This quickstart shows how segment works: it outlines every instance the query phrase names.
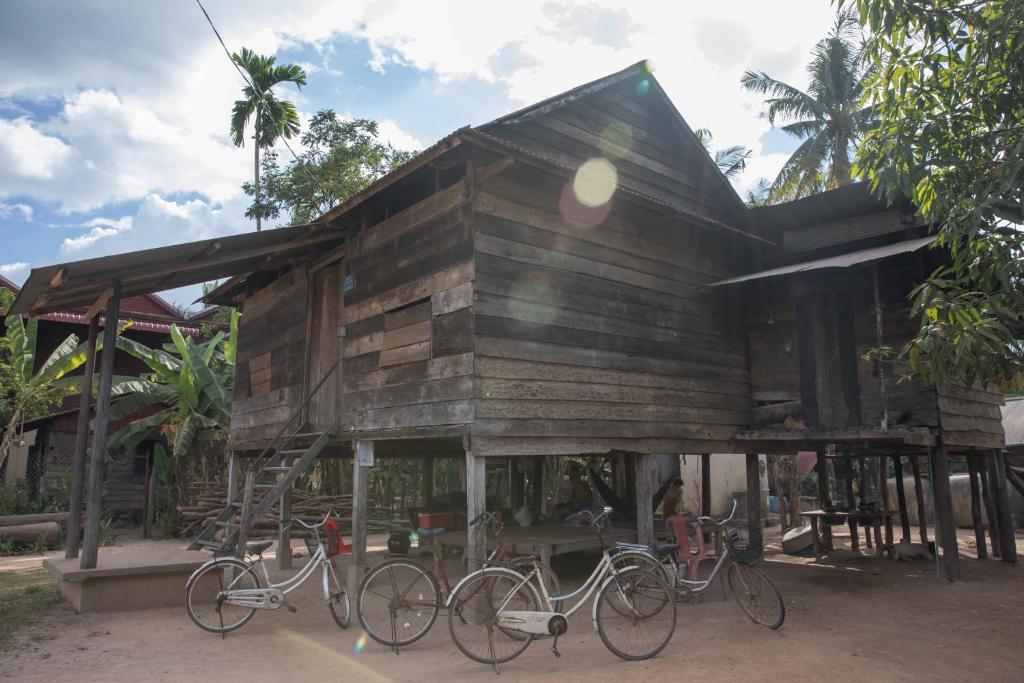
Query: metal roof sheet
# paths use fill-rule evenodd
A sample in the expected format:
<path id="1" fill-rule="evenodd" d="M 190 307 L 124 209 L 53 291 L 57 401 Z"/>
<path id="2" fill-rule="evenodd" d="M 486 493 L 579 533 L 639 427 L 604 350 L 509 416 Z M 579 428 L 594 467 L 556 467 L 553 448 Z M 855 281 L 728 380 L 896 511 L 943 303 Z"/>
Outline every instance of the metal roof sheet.
<path id="1" fill-rule="evenodd" d="M 712 283 L 708 286 L 713 287 L 798 273 L 814 270 L 837 268 L 844 268 L 885 258 L 899 254 L 912 252 L 922 248 L 934 242 L 937 236 L 933 235 L 926 237 L 903 241 L 883 246 L 852 252 L 831 257 L 798 263 L 734 277 Z"/>

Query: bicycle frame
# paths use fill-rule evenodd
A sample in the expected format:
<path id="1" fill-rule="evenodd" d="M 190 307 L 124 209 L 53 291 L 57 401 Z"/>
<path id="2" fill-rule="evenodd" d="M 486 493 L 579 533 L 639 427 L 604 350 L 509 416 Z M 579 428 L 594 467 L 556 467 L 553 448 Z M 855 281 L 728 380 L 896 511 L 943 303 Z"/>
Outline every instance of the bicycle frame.
<path id="1" fill-rule="evenodd" d="M 322 542 L 318 542 L 317 550 L 297 573 L 284 581 L 276 584 L 271 582 L 269 572 L 262 558 L 248 566 L 252 567 L 259 565 L 267 587 L 255 589 L 236 589 L 232 587 L 242 576 L 237 577 L 223 592 L 227 594 L 224 601 L 227 604 L 260 609 L 276 609 L 284 604 L 284 597 L 305 583 L 315 571 L 318 566 L 322 569 L 322 584 L 324 603 L 331 602 L 329 573 L 333 573 L 335 579 L 341 586 L 334 560 L 328 557 Z"/>

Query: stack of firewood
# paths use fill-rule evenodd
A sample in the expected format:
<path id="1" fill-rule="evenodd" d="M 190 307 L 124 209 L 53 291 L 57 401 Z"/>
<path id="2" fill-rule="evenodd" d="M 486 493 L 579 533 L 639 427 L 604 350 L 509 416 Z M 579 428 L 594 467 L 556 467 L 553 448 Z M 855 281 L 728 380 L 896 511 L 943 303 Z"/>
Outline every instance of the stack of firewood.
<path id="1" fill-rule="evenodd" d="M 330 509 L 346 535 L 350 532 L 352 513 L 352 494 L 338 495 L 322 495 L 302 489 L 294 489 L 292 493 L 292 517 L 308 523 L 321 522 Z M 185 536 L 196 533 L 207 525 L 212 523 L 225 507 L 227 494 L 226 485 L 210 485 L 194 495 L 189 505 L 178 506 L 180 521 L 180 533 Z M 268 513 L 254 522 L 249 538 L 276 537 L 279 526 L 279 505 L 274 505 Z M 369 510 L 367 528 L 369 533 L 384 532 L 391 530 L 390 514 L 386 511 Z M 253 496 L 253 505 L 259 504 L 265 492 L 257 489 Z M 294 536 L 302 536 L 303 528 L 295 525 L 292 530 Z M 233 521 L 240 522 L 240 512 Z"/>

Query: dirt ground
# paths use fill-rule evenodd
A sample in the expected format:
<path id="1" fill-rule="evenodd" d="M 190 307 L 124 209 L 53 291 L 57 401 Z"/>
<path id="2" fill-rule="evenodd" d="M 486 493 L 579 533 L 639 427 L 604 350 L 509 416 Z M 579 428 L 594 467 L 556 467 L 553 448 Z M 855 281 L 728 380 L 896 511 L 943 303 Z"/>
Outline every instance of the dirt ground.
<path id="1" fill-rule="evenodd" d="M 522 656 L 502 667 L 501 681 L 665 681 L 686 678 L 706 681 L 822 679 L 836 681 L 961 680 L 1024 681 L 1024 565 L 1013 566 L 997 561 L 976 562 L 972 538 L 961 532 L 963 582 L 953 585 L 936 579 L 934 562 L 898 562 L 853 556 L 847 550 L 824 562 L 783 556 L 771 544 L 763 564 L 783 594 L 788 617 L 780 631 L 770 631 L 749 622 L 730 596 L 726 602 L 716 586 L 700 604 L 680 604 L 675 638 L 657 658 L 643 662 L 622 662 L 603 647 L 584 609 L 571 621 L 569 634 L 560 640 L 561 659 L 552 655 L 549 641 L 536 641 Z M 253 621 L 225 639 L 196 629 L 181 607 L 108 614 L 74 614 L 66 604 L 46 612 L 18 633 L 13 646 L 0 653 L 0 671 L 5 681 L 187 681 L 224 679 L 253 681 L 320 680 L 377 681 L 474 681 L 494 679 L 494 672 L 465 658 L 451 642 L 444 614 L 427 637 L 396 655 L 371 641 L 361 648 L 358 622 L 344 632 L 336 627 L 319 599 L 318 581 L 310 581 L 296 593 L 297 614 L 282 610 L 258 614 Z M 596 557 L 555 564 L 561 576 L 583 578 Z M 40 556 L 0 560 L 0 572 L 39 567 Z M 148 542 L 123 541 L 123 550 L 143 549 Z M 1018 535 L 1018 552 L 1024 551 L 1024 536 Z"/>

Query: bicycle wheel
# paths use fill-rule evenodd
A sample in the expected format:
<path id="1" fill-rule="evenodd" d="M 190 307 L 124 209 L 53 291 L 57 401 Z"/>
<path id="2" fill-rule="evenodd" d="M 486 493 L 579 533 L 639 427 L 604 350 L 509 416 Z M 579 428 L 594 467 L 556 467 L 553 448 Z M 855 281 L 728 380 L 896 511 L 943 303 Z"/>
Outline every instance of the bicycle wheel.
<path id="1" fill-rule="evenodd" d="M 256 614 L 254 608 L 224 603 L 224 594 L 230 590 L 261 589 L 260 579 L 251 566 L 240 560 L 233 558 L 219 558 L 206 564 L 191 577 L 186 586 L 186 609 L 189 616 L 196 625 L 209 632 L 222 634 L 236 630 L 249 621 Z"/>
<path id="2" fill-rule="evenodd" d="M 434 624 L 441 605 L 440 590 L 436 579 L 433 574 L 415 562 L 402 559 L 397 559 L 383 563 L 371 571 L 360 584 L 357 596 L 357 616 L 364 631 L 377 642 L 387 646 L 396 647 L 408 645 L 423 637 Z"/>
<path id="3" fill-rule="evenodd" d="M 623 550 L 612 555 L 612 564 L 619 571 L 632 566 L 651 571 L 659 576 L 671 587 L 676 583 L 671 564 L 667 559 L 660 561 L 652 554 L 645 552 L 633 550 Z"/>
<path id="4" fill-rule="evenodd" d="M 328 594 L 329 598 L 327 605 L 333 619 L 340 628 L 347 629 L 350 624 L 350 600 L 345 585 L 340 578 L 336 564 L 332 560 L 327 567 Z"/>
<path id="5" fill-rule="evenodd" d="M 766 574 L 758 568 L 746 563 L 733 562 L 730 566 L 728 573 L 728 585 L 738 604 L 753 622 L 774 629 L 780 628 L 785 618 L 785 608 L 780 594 Z"/>
<path id="6" fill-rule="evenodd" d="M 660 576 L 648 570 L 636 568 L 627 570 L 606 580 L 595 602 L 594 619 L 601 639 L 611 652 L 624 660 L 645 660 L 658 654 L 670 641 L 676 626 L 676 605 L 672 590 Z"/>
<path id="7" fill-rule="evenodd" d="M 523 583 L 524 577 L 511 569 L 493 567 L 480 570 L 467 578 L 457 589 L 450 599 L 449 628 L 453 640 L 462 653 L 474 661 L 495 666 L 517 657 L 528 647 L 535 636 L 499 626 L 497 622 L 499 608 L 509 611 L 541 611 L 540 600 L 533 585 Z"/>

